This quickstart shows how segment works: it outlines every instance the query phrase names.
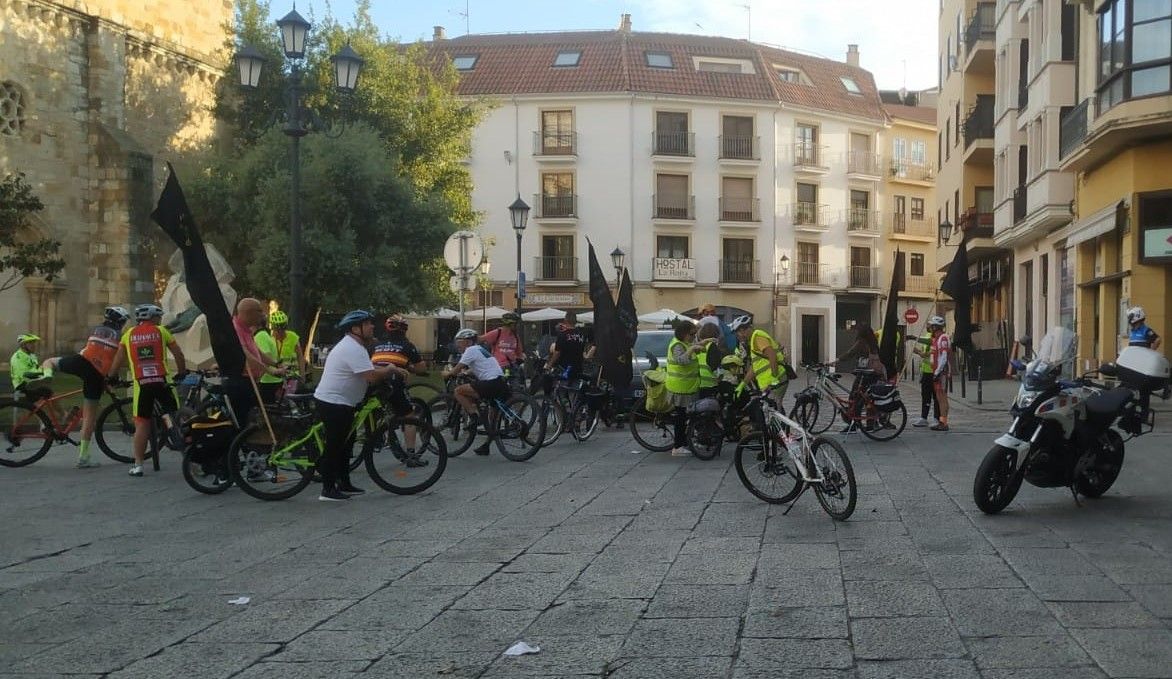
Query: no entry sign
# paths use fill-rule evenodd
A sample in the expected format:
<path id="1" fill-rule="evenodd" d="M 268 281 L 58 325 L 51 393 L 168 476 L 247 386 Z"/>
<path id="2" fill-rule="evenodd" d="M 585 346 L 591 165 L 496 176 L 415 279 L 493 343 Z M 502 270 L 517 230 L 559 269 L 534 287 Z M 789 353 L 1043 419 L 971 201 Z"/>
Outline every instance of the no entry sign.
<path id="1" fill-rule="evenodd" d="M 906 325 L 914 325 L 920 318 L 917 308 L 911 307 L 906 309 L 903 315 Z"/>

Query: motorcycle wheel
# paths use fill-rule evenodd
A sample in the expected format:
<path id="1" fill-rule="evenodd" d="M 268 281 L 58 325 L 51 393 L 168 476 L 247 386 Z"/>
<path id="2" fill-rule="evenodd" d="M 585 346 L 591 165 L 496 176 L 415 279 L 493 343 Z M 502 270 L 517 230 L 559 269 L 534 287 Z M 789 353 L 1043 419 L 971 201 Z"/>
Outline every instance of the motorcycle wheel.
<path id="1" fill-rule="evenodd" d="M 1016 450 L 996 444 L 987 454 L 978 469 L 974 483 L 973 494 L 975 503 L 982 512 L 992 514 L 1000 512 L 1013 500 L 1020 488 L 1023 478 L 1018 463 Z"/>
<path id="2" fill-rule="evenodd" d="M 1113 484 L 1120 473 L 1124 457 L 1124 443 L 1119 433 L 1112 429 L 1108 429 L 1105 435 L 1107 442 L 1100 448 L 1094 464 L 1086 469 L 1075 483 L 1075 488 L 1078 493 L 1089 498 L 1097 498 L 1103 495 Z"/>

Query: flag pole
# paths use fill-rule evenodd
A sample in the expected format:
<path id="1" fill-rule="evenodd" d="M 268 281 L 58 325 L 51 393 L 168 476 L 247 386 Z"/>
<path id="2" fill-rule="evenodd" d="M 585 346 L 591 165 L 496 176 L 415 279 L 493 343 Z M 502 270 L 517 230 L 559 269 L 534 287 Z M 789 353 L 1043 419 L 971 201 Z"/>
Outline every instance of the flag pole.
<path id="1" fill-rule="evenodd" d="M 310 356 L 314 338 L 317 330 L 321 312 L 320 305 L 317 309 L 303 348 L 303 360 L 306 366 L 306 373 L 310 372 L 311 368 Z M 308 378 L 308 374 L 304 377 Z"/>

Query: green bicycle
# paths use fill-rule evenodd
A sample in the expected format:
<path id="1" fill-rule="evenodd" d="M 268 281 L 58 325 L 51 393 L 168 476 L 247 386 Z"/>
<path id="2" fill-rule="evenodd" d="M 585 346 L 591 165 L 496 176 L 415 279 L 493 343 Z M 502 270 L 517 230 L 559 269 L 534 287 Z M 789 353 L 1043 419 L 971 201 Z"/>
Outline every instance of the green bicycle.
<path id="1" fill-rule="evenodd" d="M 236 436 L 228 450 L 229 470 L 233 482 L 248 494 L 261 500 L 284 500 L 298 494 L 314 480 L 317 461 L 324 452 L 324 426 L 311 413 L 312 395 L 285 396 L 284 411 L 274 415 L 274 434 L 279 439 L 275 443 L 262 422 L 247 427 Z M 370 394 L 357 409 L 351 432 L 360 448 L 359 456 L 372 480 L 387 492 L 405 495 L 418 493 L 430 487 L 442 476 L 447 464 L 447 448 L 442 438 L 426 420 L 410 415 L 403 417 L 386 414 L 378 397 Z M 401 440 L 406 426 L 415 427 L 417 450 L 409 456 Z"/>

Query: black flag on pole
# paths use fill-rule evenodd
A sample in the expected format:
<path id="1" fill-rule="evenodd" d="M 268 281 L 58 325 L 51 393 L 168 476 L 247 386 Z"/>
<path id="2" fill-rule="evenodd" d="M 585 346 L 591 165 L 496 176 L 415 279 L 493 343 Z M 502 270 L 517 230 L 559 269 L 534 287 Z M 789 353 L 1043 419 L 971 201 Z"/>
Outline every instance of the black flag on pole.
<path id="1" fill-rule="evenodd" d="M 151 217 L 178 246 L 183 255 L 184 277 L 188 292 L 193 302 L 206 316 L 211 347 L 220 371 L 226 376 L 241 375 L 245 364 L 244 353 L 235 332 L 230 312 L 220 290 L 216 277 L 173 167 L 167 163 L 168 178 Z"/>
<path id="2" fill-rule="evenodd" d="M 617 364 L 615 375 L 615 380 L 610 382 L 618 389 L 625 389 L 633 377 L 632 361 L 633 355 L 632 351 L 637 337 L 638 318 L 633 299 L 633 285 L 627 270 L 623 268 L 617 301 L 616 312 L 617 321 L 616 326 Z"/>
<path id="3" fill-rule="evenodd" d="M 589 293 L 593 306 L 594 321 L 593 332 L 595 347 L 595 359 L 601 368 L 601 378 L 613 384 L 617 384 L 613 380 L 622 376 L 617 374 L 619 348 L 616 342 L 618 326 L 615 303 L 605 276 L 598 261 L 592 243 L 588 240 Z"/>
<path id="4" fill-rule="evenodd" d="M 897 250 L 895 255 L 892 278 L 885 311 L 879 353 L 880 358 L 886 369 L 888 378 L 893 378 L 899 371 L 899 353 L 903 350 L 899 345 L 898 328 L 899 324 L 898 303 L 898 295 L 904 288 L 904 268 L 905 256 L 903 252 Z"/>
<path id="5" fill-rule="evenodd" d="M 951 334 L 952 346 L 967 350 L 972 350 L 972 335 L 973 329 L 971 317 L 972 298 L 969 283 L 969 267 L 967 251 L 967 238 L 963 238 L 941 285 L 941 291 L 949 295 L 955 302 L 955 326 Z"/>

